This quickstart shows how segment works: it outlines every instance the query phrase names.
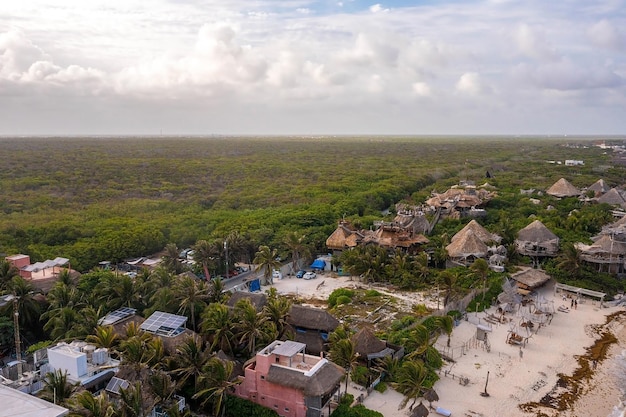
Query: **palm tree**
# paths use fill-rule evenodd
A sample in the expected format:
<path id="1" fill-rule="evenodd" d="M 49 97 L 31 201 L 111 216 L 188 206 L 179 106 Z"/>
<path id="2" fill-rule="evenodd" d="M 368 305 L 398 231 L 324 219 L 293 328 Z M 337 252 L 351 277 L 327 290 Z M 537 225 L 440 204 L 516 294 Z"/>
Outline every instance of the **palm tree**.
<path id="1" fill-rule="evenodd" d="M 489 273 L 489 266 L 486 260 L 481 258 L 479 258 L 474 261 L 470 267 L 470 270 L 481 280 L 482 284 L 482 298 L 481 303 L 484 303 L 484 299 L 486 290 L 486 284 Z"/>
<path id="2" fill-rule="evenodd" d="M 14 265 L 3 259 L 0 259 L 0 290 L 4 289 L 13 278 L 19 275 L 19 271 Z"/>
<path id="3" fill-rule="evenodd" d="M 300 269 L 300 260 L 305 257 L 310 256 L 310 250 L 308 246 L 305 242 L 306 236 L 293 231 L 286 235 L 283 241 L 291 253 L 292 257 L 292 271 L 296 271 Z"/>
<path id="4" fill-rule="evenodd" d="M 557 267 L 561 269 L 569 274 L 575 278 L 580 276 L 581 263 L 580 262 L 580 253 L 578 249 L 573 244 L 568 242 L 569 243 L 564 244 L 561 253 L 557 259 Z"/>
<path id="5" fill-rule="evenodd" d="M 99 395 L 95 396 L 89 391 L 85 390 L 72 396 L 68 404 L 71 410 L 69 416 L 72 417 L 115 417 L 117 413 L 112 403 L 110 403 L 103 390 Z"/>
<path id="6" fill-rule="evenodd" d="M 224 400 L 226 396 L 238 382 L 231 381 L 234 367 L 233 362 L 223 360 L 214 356 L 209 359 L 202 369 L 202 373 L 199 379 L 203 388 L 192 397 L 195 399 L 202 399 L 201 405 L 205 407 L 208 403 L 212 403 L 212 414 L 215 416 L 223 416 L 225 411 L 224 404 Z"/>
<path id="7" fill-rule="evenodd" d="M 41 304 L 35 299 L 35 289 L 33 285 L 20 276 L 14 276 L 8 284 L 8 289 L 16 298 L 16 302 L 6 304 L 4 312 L 6 313 L 10 312 L 11 318 L 14 313 L 14 307 L 16 304 L 19 317 L 19 324 L 21 329 L 36 332 L 40 330 Z"/>
<path id="8" fill-rule="evenodd" d="M 264 285 L 269 285 L 273 284 L 272 277 L 272 273 L 274 269 L 278 269 L 281 265 L 279 261 L 276 260 L 277 256 L 277 250 L 275 249 L 271 250 L 268 246 L 259 246 L 259 250 L 256 254 L 253 262 L 257 265 L 256 271 L 263 271 Z"/>
<path id="9" fill-rule="evenodd" d="M 224 298 L 224 293 L 225 287 L 223 282 L 220 278 L 216 278 L 211 280 L 208 286 L 208 293 L 207 302 L 212 303 L 217 303 L 221 302 Z"/>
<path id="10" fill-rule="evenodd" d="M 357 365 L 359 356 L 355 349 L 354 343 L 348 337 L 337 341 L 331 344 L 329 354 L 331 361 L 342 367 L 346 370 L 346 379 L 345 392 L 347 392 L 348 380 L 350 375 Z"/>
<path id="11" fill-rule="evenodd" d="M 283 335 L 286 329 L 287 321 L 291 307 L 291 303 L 289 299 L 285 297 L 274 296 L 270 296 L 267 303 L 263 308 L 263 312 L 276 327 L 278 333 L 276 339 L 280 339 Z M 272 290 L 276 291 L 274 287 Z"/>
<path id="12" fill-rule="evenodd" d="M 257 313 L 255 308 L 248 299 L 241 299 L 235 304 L 234 308 L 235 332 L 239 346 L 245 346 L 247 352 L 250 357 L 254 355 L 256 351 L 257 342 L 261 341 L 266 342 L 275 339 L 277 331 L 275 327 L 263 313 Z"/>
<path id="13" fill-rule="evenodd" d="M 444 307 L 447 306 L 451 299 L 458 277 L 458 275 L 454 273 L 449 270 L 444 270 L 439 273 L 439 278 L 440 282 L 444 285 L 445 289 L 444 303 Z"/>
<path id="14" fill-rule="evenodd" d="M 233 322 L 228 307 L 220 303 L 211 303 L 205 310 L 202 315 L 202 321 L 201 326 L 203 335 L 206 335 L 211 344 L 210 348 L 212 352 L 218 348 L 228 352 L 232 352 L 232 346 L 230 341 L 234 339 Z"/>
<path id="15" fill-rule="evenodd" d="M 148 414 L 144 410 L 144 403 L 142 395 L 141 383 L 139 381 L 125 389 L 120 390 L 121 401 L 119 405 L 119 409 L 120 417 L 144 417 Z"/>
<path id="16" fill-rule="evenodd" d="M 196 311 L 202 311 L 206 305 L 206 301 L 208 297 L 206 283 L 198 280 L 188 275 L 184 274 L 184 275 L 179 276 L 175 282 L 173 291 L 176 299 L 179 303 L 179 313 L 189 315 L 191 319 L 192 329 L 195 333 L 197 329 L 196 324 Z"/>
<path id="17" fill-rule="evenodd" d="M 202 373 L 202 369 L 211 355 L 209 349 L 206 348 L 202 339 L 198 336 L 189 336 L 182 344 L 177 347 L 174 357 L 177 368 L 172 372 L 177 376 L 181 378 L 177 381 L 181 387 L 191 378 L 193 378 L 194 393 L 198 391 L 199 379 Z"/>
<path id="18" fill-rule="evenodd" d="M 426 389 L 425 384 L 428 373 L 426 368 L 421 360 L 405 360 L 397 373 L 397 382 L 393 384 L 394 388 L 399 392 L 405 396 L 399 408 L 404 408 L 411 399 L 413 401 L 408 409 L 412 409 L 418 398 L 421 397 L 425 389 Z"/>
<path id="19" fill-rule="evenodd" d="M 182 265 L 181 261 L 179 257 L 180 250 L 175 243 L 169 243 L 164 247 L 165 253 L 162 257 L 162 262 L 164 267 L 169 271 L 175 274 L 180 274 L 182 271 Z"/>
<path id="20" fill-rule="evenodd" d="M 44 389 L 42 395 L 45 399 L 54 403 L 63 405 L 72 395 L 78 387 L 78 385 L 69 383 L 67 376 L 67 371 L 58 369 L 53 372 L 48 372 L 44 379 Z"/>
<path id="21" fill-rule="evenodd" d="M 78 315 L 77 311 L 70 307 L 64 307 L 56 311 L 43 327 L 53 340 L 57 340 L 61 339 L 70 338 L 77 336 L 75 328 L 78 322 Z"/>
<path id="22" fill-rule="evenodd" d="M 114 350 L 118 343 L 118 336 L 113 327 L 114 326 L 97 326 L 94 330 L 94 334 L 89 335 L 86 337 L 86 341 L 95 345 L 100 348 L 106 348 L 110 351 Z"/>
<path id="23" fill-rule="evenodd" d="M 193 247 L 194 252 L 193 259 L 202 266 L 205 278 L 208 282 L 211 276 L 208 268 L 214 269 L 219 261 L 222 247 L 215 242 L 211 243 L 205 240 L 199 240 Z"/>

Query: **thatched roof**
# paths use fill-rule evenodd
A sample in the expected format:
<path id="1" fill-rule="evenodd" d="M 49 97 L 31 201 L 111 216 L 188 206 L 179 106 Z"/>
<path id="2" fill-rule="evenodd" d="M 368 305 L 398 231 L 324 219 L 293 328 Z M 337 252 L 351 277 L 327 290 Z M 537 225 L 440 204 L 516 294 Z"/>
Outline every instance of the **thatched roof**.
<path id="1" fill-rule="evenodd" d="M 360 240 L 360 235 L 358 231 L 353 228 L 351 224 L 345 221 L 341 221 L 338 226 L 332 234 L 327 238 L 326 242 L 326 246 L 330 249 L 338 250 L 342 250 L 348 247 L 353 247 L 357 245 Z"/>
<path id="2" fill-rule="evenodd" d="M 428 243 L 429 241 L 426 237 L 421 234 L 413 234 L 398 227 L 388 226 L 382 226 L 362 240 L 364 244 L 370 243 L 374 243 L 382 247 L 389 248 L 409 248 L 416 245 L 422 245 Z"/>
<path id="3" fill-rule="evenodd" d="M 456 238 L 446 248 L 449 256 L 453 258 L 465 258 L 471 256 L 485 258 L 488 253 L 488 246 L 475 234 L 473 230 L 468 228 L 463 231 L 463 233 L 460 232 L 455 235 Z"/>
<path id="4" fill-rule="evenodd" d="M 398 213 L 394 219 L 393 222 L 398 224 L 404 229 L 412 232 L 416 234 L 422 234 L 426 233 L 430 229 L 430 225 L 427 219 L 423 214 L 405 213 Z"/>
<path id="5" fill-rule="evenodd" d="M 243 299 L 248 299 L 255 308 L 257 312 L 261 311 L 267 302 L 267 295 L 262 293 L 252 293 L 245 291 L 235 291 L 231 296 L 226 303 L 227 307 L 233 308 L 237 302 Z"/>
<path id="6" fill-rule="evenodd" d="M 626 201 L 621 193 L 616 188 L 612 188 L 603 195 L 596 199 L 598 203 L 606 203 L 612 205 L 623 205 Z"/>
<path id="7" fill-rule="evenodd" d="M 521 241 L 530 242 L 547 242 L 556 240 L 557 241 L 560 239 L 552 232 L 539 220 L 535 220 L 524 228 L 519 231 L 517 240 Z"/>
<path id="8" fill-rule="evenodd" d="M 610 188 L 603 179 L 600 179 L 597 181 L 588 188 L 588 190 L 595 192 L 597 194 L 603 194 L 607 192 Z"/>
<path id="9" fill-rule="evenodd" d="M 583 254 L 592 255 L 600 255 L 604 254 L 608 256 L 609 255 L 626 255 L 626 243 L 624 242 L 612 239 L 610 235 L 603 235 L 591 245 L 577 245 L 577 248 L 579 248 Z M 616 258 L 616 262 L 618 261 Z"/>
<path id="10" fill-rule="evenodd" d="M 493 242 L 499 243 L 503 239 L 499 236 L 490 232 L 482 226 L 475 220 L 471 220 L 467 225 L 451 238 L 452 243 L 453 242 L 461 237 L 467 230 L 471 230 L 483 243 L 487 244 Z"/>
<path id="11" fill-rule="evenodd" d="M 307 376 L 299 370 L 281 366 L 271 365 L 266 380 L 275 384 L 300 390 L 307 397 L 314 397 L 327 395 L 336 389 L 342 378 L 345 372 L 341 367 L 327 360 L 312 376 Z"/>
<path id="12" fill-rule="evenodd" d="M 387 348 L 387 343 L 377 338 L 372 331 L 368 327 L 363 327 L 355 334 L 351 337 L 352 343 L 353 341 L 355 351 L 362 357 L 365 358 L 371 354 L 380 352 Z"/>
<path id="13" fill-rule="evenodd" d="M 548 194 L 557 197 L 567 197 L 576 196 L 580 195 L 580 191 L 564 178 L 561 178 L 549 188 L 546 192 Z"/>
<path id="14" fill-rule="evenodd" d="M 429 415 L 429 411 L 427 407 L 421 402 L 418 405 L 413 408 L 411 412 L 410 417 L 426 417 Z"/>
<path id="15" fill-rule="evenodd" d="M 299 305 L 292 305 L 287 320 L 288 324 L 297 327 L 327 332 L 331 332 L 335 330 L 339 324 L 339 322 L 336 318 L 326 311 L 318 308 Z"/>
<path id="16" fill-rule="evenodd" d="M 520 285 L 525 289 L 529 289 L 531 290 L 539 287 L 545 284 L 551 277 L 546 273 L 542 270 L 530 268 L 526 268 L 522 270 L 511 275 L 511 278 L 515 280 Z"/>

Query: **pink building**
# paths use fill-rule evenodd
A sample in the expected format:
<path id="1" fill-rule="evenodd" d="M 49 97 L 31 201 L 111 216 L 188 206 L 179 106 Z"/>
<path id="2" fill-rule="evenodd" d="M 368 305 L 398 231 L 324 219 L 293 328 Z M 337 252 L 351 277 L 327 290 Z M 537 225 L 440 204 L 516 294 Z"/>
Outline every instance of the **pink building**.
<path id="1" fill-rule="evenodd" d="M 331 408 L 331 400 L 338 391 L 340 384 L 345 372 L 342 368 L 322 357 L 305 354 L 306 344 L 292 341 L 275 341 L 257 353 L 255 358 L 245 367 L 242 382 L 236 387 L 235 394 L 240 397 L 274 410 L 281 416 L 290 417 L 320 417 L 329 415 Z"/>

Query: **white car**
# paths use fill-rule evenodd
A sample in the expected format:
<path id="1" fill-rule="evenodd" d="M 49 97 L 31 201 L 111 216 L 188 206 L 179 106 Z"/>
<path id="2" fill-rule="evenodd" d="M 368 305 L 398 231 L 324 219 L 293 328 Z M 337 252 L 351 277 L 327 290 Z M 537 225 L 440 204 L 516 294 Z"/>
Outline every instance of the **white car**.
<path id="1" fill-rule="evenodd" d="M 306 272 L 303 277 L 303 279 L 308 280 L 316 278 L 316 273 L 311 271 L 312 272 Z"/>
<path id="2" fill-rule="evenodd" d="M 278 270 L 273 270 L 272 276 L 273 280 L 282 280 L 283 276 L 281 272 Z"/>

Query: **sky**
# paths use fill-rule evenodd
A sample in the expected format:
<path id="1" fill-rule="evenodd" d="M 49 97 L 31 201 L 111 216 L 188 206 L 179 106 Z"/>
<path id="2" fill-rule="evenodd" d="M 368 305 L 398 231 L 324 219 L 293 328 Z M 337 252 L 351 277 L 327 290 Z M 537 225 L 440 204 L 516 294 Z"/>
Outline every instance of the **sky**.
<path id="1" fill-rule="evenodd" d="M 626 0 L 444 0 L 440 1 L 276 0 L 22 0 L 0 2 L 0 135 L 502 135 L 565 135 L 626 134 Z"/>

